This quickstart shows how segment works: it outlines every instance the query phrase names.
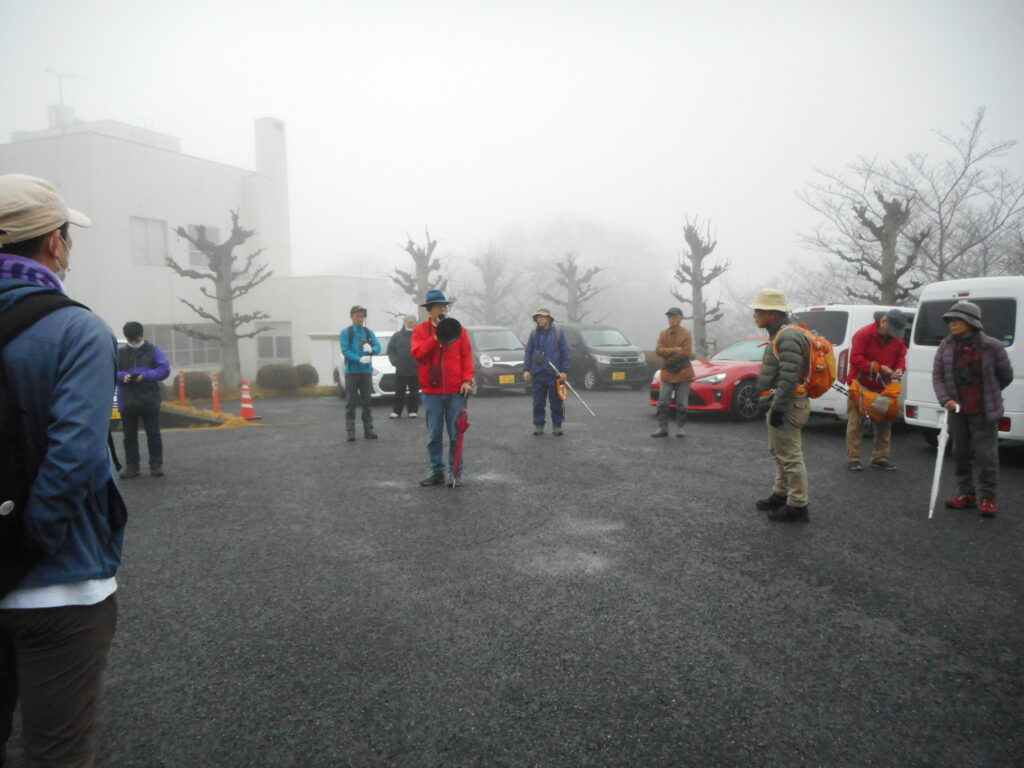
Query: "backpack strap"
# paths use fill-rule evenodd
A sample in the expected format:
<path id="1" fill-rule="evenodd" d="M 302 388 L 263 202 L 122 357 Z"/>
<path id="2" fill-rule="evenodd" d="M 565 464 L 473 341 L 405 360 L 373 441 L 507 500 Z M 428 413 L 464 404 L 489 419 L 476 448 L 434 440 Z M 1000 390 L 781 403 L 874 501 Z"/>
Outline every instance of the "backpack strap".
<path id="1" fill-rule="evenodd" d="M 44 317 L 61 308 L 68 306 L 76 306 L 89 309 L 56 290 L 48 290 L 31 294 L 19 300 L 0 313 L 3 319 L 3 324 L 0 330 L 0 348 L 5 347 L 11 341 Z"/>

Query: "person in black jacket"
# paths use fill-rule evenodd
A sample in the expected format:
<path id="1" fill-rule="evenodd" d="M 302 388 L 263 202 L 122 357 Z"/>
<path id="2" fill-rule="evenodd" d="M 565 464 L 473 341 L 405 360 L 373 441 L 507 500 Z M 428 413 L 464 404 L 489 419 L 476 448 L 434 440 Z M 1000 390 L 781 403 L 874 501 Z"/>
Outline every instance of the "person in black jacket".
<path id="1" fill-rule="evenodd" d="M 163 351 L 145 339 L 143 325 L 132 320 L 124 325 L 123 330 L 128 345 L 118 351 L 118 406 L 121 413 L 125 456 L 125 468 L 120 476 L 124 479 L 131 479 L 140 476 L 140 455 L 138 439 L 139 420 L 142 420 L 146 432 L 151 476 L 163 477 L 162 441 L 159 424 L 161 396 L 159 383 L 170 375 L 170 365 Z"/>
<path id="2" fill-rule="evenodd" d="M 411 350 L 412 331 L 417 326 L 417 317 L 409 315 L 405 320 L 403 328 L 392 335 L 388 343 L 387 354 L 390 361 L 395 367 L 395 391 L 393 409 L 390 418 L 395 419 L 401 416 L 403 407 L 407 408 L 408 418 L 417 418 L 420 402 L 418 371 L 418 362 L 412 357 Z"/>

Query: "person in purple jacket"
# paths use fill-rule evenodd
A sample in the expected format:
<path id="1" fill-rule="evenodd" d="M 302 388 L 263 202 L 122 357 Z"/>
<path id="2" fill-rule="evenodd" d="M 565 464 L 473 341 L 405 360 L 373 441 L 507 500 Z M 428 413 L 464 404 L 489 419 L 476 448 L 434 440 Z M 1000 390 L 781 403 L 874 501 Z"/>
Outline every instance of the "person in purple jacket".
<path id="1" fill-rule="evenodd" d="M 1005 348 L 1000 341 L 982 333 L 981 309 L 972 302 L 960 301 L 942 316 L 951 331 L 940 344 L 933 362 L 933 387 L 939 403 L 949 411 L 948 417 L 958 492 L 946 502 L 946 508 L 965 509 L 978 507 L 982 517 L 995 517 L 997 512 L 996 495 L 999 462 L 998 449 L 998 425 L 1004 413 L 1002 391 L 1013 381 L 1014 373 Z M 974 472 L 976 467 L 981 499 L 979 507 L 977 500 Z"/>
<path id="2" fill-rule="evenodd" d="M 123 330 L 128 345 L 118 351 L 118 404 L 122 419 L 125 460 L 125 467 L 120 476 L 123 480 L 140 477 L 140 454 L 138 437 L 139 423 L 141 418 L 146 434 L 151 476 L 160 477 L 164 476 L 162 444 L 159 423 L 161 396 L 159 383 L 170 375 L 170 365 L 163 351 L 144 338 L 144 329 L 140 322 L 130 321 L 124 325 Z"/>

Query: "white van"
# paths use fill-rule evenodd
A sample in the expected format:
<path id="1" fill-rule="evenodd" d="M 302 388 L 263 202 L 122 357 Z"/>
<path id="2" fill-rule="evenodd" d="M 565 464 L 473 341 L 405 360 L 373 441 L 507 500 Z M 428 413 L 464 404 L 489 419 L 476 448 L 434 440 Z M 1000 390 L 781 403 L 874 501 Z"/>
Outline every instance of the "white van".
<path id="1" fill-rule="evenodd" d="M 875 322 L 877 317 L 894 308 L 899 309 L 909 317 L 904 339 L 909 341 L 914 313 L 913 309 L 883 305 L 863 305 L 831 304 L 798 309 L 792 313 L 792 323 L 806 323 L 807 328 L 824 337 L 832 344 L 837 362 L 837 381 L 845 382 L 849 369 L 850 346 L 854 334 L 862 328 Z M 821 396 L 810 400 L 810 412 L 832 415 L 843 421 L 847 420 L 847 396 L 834 388 Z"/>
<path id="2" fill-rule="evenodd" d="M 1004 344 L 1014 370 L 1014 381 L 1003 392 L 1005 415 L 999 426 L 1000 437 L 1024 441 L 1024 344 L 1015 344 L 1016 338 L 1022 334 L 1024 314 L 1018 307 L 1024 300 L 1024 276 L 965 279 L 932 283 L 922 290 L 908 353 L 908 367 L 905 389 L 904 416 L 908 424 L 936 429 L 941 412 L 932 384 L 933 362 L 939 343 L 949 333 L 947 323 L 941 318 L 957 301 L 969 301 L 978 305 L 982 313 L 983 332 Z M 925 433 L 926 439 L 934 440 L 934 433 Z"/>

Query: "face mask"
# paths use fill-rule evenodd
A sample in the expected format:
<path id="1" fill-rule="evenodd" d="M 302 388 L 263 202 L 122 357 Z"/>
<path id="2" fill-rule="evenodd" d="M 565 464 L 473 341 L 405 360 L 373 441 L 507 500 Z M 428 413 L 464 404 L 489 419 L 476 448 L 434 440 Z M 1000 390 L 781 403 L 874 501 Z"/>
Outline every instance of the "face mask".
<path id="1" fill-rule="evenodd" d="M 137 342 L 127 342 L 129 347 L 136 349 L 140 348 L 144 344 L 144 340 L 141 340 Z"/>
<path id="2" fill-rule="evenodd" d="M 56 273 L 57 278 L 63 283 L 69 270 L 69 266 L 62 266 L 58 259 L 58 265 L 59 269 Z M 67 264 L 70 253 L 70 247 L 61 235 L 60 239 L 65 248 L 65 264 Z"/>

